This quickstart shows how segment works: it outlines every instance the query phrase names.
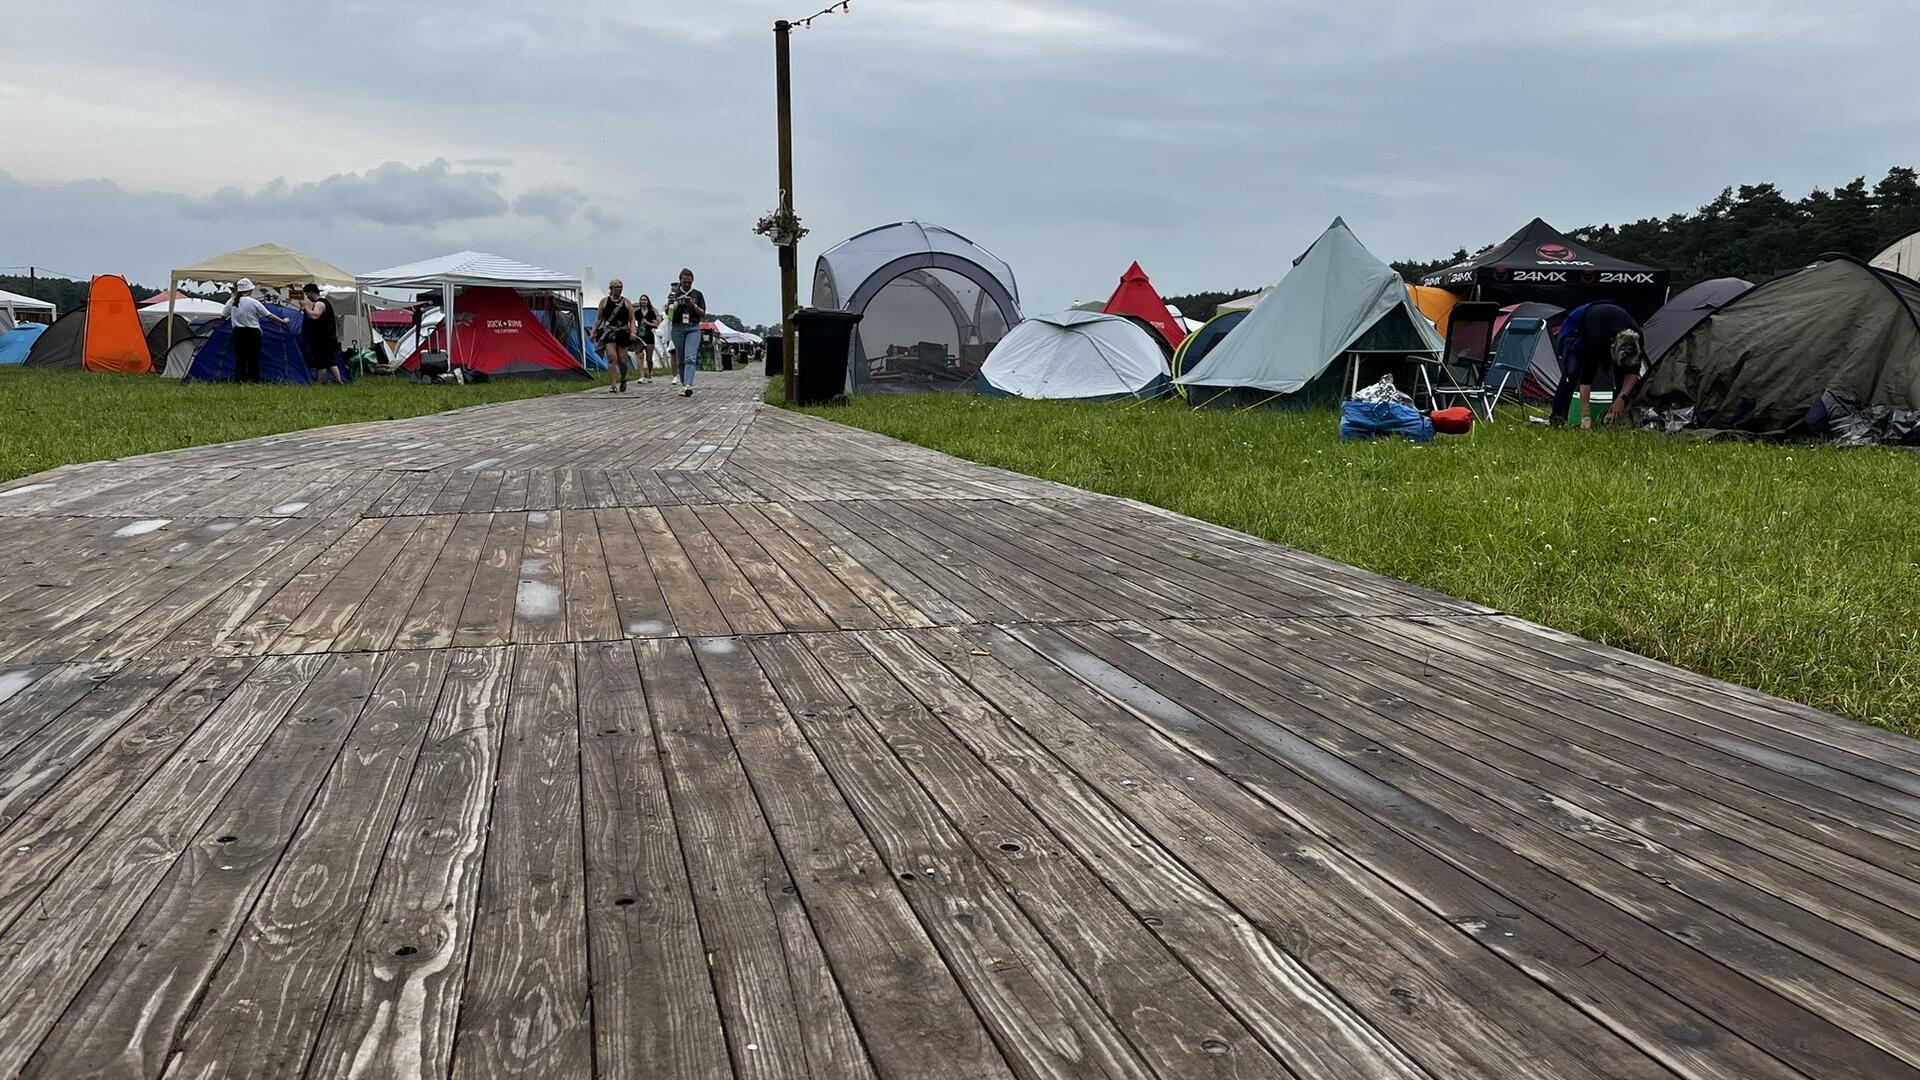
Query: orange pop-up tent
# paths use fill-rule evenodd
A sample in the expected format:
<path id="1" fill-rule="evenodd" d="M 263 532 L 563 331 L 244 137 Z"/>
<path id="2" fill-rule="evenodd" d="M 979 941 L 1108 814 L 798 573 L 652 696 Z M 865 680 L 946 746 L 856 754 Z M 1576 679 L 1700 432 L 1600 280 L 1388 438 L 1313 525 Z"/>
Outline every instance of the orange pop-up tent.
<path id="1" fill-rule="evenodd" d="M 150 351 L 140 324 L 135 303 L 126 280 L 118 275 L 99 275 L 92 279 L 87 310 L 81 366 L 88 371 L 124 374 L 151 374 L 153 370 Z"/>

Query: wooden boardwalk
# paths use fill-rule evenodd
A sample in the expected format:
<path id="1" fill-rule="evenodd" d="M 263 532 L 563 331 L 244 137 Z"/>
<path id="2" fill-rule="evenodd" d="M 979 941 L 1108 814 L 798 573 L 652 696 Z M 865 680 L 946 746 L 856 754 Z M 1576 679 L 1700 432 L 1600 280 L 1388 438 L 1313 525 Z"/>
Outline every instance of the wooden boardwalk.
<path id="1" fill-rule="evenodd" d="M 983 467 L 757 404 L 758 377 L 710 377 L 696 398 L 588 393 L 60 469 L 0 489 L 0 1077 L 1215 1078 L 1920 1077 L 1920 744 L 1574 639 L 1454 600 L 1174 515 Z"/>

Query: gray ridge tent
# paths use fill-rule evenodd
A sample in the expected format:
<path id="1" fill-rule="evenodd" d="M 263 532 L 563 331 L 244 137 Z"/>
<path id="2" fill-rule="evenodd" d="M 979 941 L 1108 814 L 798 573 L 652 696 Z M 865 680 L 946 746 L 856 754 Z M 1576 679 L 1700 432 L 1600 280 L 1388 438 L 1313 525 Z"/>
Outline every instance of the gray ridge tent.
<path id="1" fill-rule="evenodd" d="M 1339 394 L 1340 362 L 1350 354 L 1399 356 L 1440 353 L 1445 346 L 1436 329 L 1414 307 L 1402 277 L 1365 248 L 1342 219 L 1336 218 L 1264 300 L 1192 369 L 1174 380 L 1195 404 L 1255 404 L 1284 395 L 1294 400 L 1335 399 Z"/>

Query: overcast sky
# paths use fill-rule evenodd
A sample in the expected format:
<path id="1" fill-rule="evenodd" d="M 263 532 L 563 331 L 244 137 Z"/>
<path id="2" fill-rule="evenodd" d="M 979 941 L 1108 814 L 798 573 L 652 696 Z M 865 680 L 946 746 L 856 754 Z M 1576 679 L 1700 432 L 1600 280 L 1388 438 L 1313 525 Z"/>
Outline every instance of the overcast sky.
<path id="1" fill-rule="evenodd" d="M 1164 293 L 1270 285 L 1336 213 L 1382 258 L 1433 257 L 1499 240 L 1537 214 L 1564 227 L 1692 209 L 1734 182 L 1778 181 L 1793 194 L 1920 161 L 1919 24 L 1912 0 L 1203 0 L 1093 4 L 1054 0 L 856 0 L 794 37 L 798 209 L 809 227 L 802 269 L 827 245 L 872 225 L 915 217 L 964 233 L 1012 263 L 1029 313 L 1105 296 L 1136 257 Z M 695 267 L 714 309 L 772 322 L 779 302 L 773 249 L 748 230 L 776 200 L 771 21 L 808 14 L 813 5 L 752 0 L 576 0 L 542 13 L 522 0 L 345 1 L 308 5 L 65 0 L 10 5 L 0 32 L 0 265 L 35 264 L 73 275 L 114 272 L 159 288 L 170 267 L 270 239 L 362 272 L 468 247 L 628 284 L 656 295 L 682 263 Z"/>

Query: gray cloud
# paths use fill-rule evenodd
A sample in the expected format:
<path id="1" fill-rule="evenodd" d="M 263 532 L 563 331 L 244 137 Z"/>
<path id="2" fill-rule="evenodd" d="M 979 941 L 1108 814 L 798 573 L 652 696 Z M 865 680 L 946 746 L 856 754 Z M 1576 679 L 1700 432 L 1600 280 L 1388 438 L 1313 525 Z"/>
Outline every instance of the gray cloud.
<path id="1" fill-rule="evenodd" d="M 564 183 L 547 183 L 523 192 L 513 202 L 513 212 L 522 216 L 542 219 L 555 226 L 566 225 L 589 201 L 588 195 L 576 188 Z"/>
<path id="2" fill-rule="evenodd" d="M 204 218 L 231 215 L 259 218 L 291 218 L 322 222 L 363 221 L 392 226 L 417 226 L 495 216 L 507 212 L 510 203 L 501 192 L 503 177 L 499 172 L 457 171 L 443 157 L 416 168 L 390 161 L 361 173 L 339 173 L 317 181 L 294 183 L 278 177 L 251 194 L 230 186 L 189 204 L 189 210 Z"/>

